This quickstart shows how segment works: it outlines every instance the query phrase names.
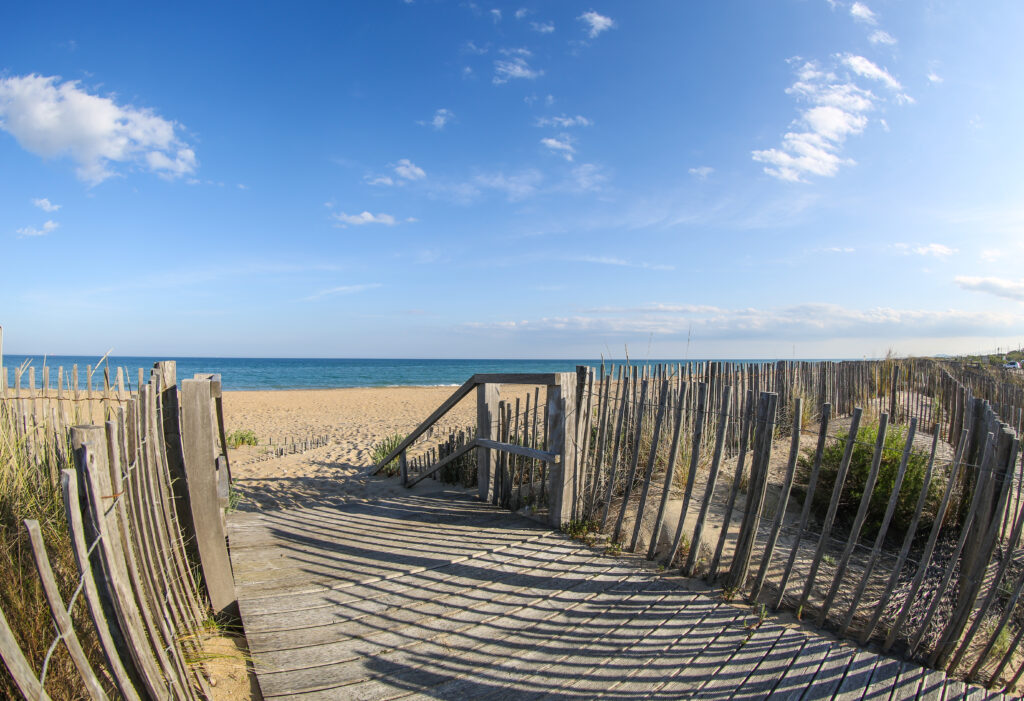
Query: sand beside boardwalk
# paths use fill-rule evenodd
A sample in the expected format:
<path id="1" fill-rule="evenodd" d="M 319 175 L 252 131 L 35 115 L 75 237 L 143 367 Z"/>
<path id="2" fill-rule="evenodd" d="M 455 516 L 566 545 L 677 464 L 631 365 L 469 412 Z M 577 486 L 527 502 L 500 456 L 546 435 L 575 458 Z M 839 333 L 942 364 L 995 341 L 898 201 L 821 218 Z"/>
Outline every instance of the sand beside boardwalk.
<path id="1" fill-rule="evenodd" d="M 388 435 L 411 432 L 458 388 L 452 387 L 390 387 L 314 390 L 242 391 L 224 392 L 225 423 L 228 432 L 247 429 L 256 432 L 260 445 L 230 451 L 234 486 L 241 498 L 238 509 L 289 507 L 318 498 L 357 500 L 377 497 L 402 489 L 395 480 L 368 480 L 359 475 L 372 465 L 371 455 L 374 445 Z M 435 440 L 423 444 L 434 444 L 451 431 L 474 426 L 476 419 L 476 399 L 473 391 L 439 423 L 434 432 Z M 270 439 L 277 446 L 287 439 L 299 441 L 313 436 L 328 436 L 328 445 L 303 453 L 256 462 L 265 453 Z M 503 386 L 502 398 L 533 396 L 534 388 Z"/>

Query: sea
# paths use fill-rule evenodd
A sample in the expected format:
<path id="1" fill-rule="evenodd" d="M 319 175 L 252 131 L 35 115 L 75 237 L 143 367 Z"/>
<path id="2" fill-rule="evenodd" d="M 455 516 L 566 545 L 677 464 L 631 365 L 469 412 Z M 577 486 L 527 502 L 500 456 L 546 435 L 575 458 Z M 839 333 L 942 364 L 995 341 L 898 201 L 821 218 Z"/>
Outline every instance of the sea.
<path id="1" fill-rule="evenodd" d="M 458 386 L 475 373 L 545 373 L 574 371 L 577 365 L 600 367 L 601 359 L 370 359 L 272 358 L 160 357 L 113 356 L 102 358 L 94 356 L 31 356 L 4 354 L 3 359 L 11 385 L 14 381 L 14 370 L 26 363 L 35 367 L 36 386 L 41 386 L 43 365 L 50 366 L 50 387 L 57 387 L 57 367 L 63 366 L 67 374 L 77 363 L 81 388 L 86 388 L 86 366 L 94 367 L 93 387 L 102 387 L 103 366 L 110 366 L 112 382 L 118 366 L 127 369 L 126 381 L 137 383 L 138 368 L 150 369 L 159 360 L 176 360 L 178 379 L 191 377 L 196 373 L 220 374 L 226 390 L 265 390 L 408 386 Z M 635 360 L 634 364 L 677 363 L 685 360 Z M 28 386 L 27 371 L 23 377 L 23 388 Z M 770 362 L 761 360 L 745 360 L 741 362 Z"/>

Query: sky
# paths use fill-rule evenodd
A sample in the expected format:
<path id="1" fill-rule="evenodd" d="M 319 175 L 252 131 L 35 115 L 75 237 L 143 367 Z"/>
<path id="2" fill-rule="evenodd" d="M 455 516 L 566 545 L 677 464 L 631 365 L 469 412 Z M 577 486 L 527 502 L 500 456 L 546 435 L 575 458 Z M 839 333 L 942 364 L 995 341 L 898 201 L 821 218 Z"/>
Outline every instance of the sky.
<path id="1" fill-rule="evenodd" d="M 1024 344 L 1024 139 L 1024 2 L 959 2 L 940 0 L 808 0 L 685 2 L 445 2 L 438 0 L 381 0 L 365 3 L 4 3 L 0 8 L 0 316 L 6 353 L 285 357 L 598 358 L 851 358 L 1003 349 Z"/>

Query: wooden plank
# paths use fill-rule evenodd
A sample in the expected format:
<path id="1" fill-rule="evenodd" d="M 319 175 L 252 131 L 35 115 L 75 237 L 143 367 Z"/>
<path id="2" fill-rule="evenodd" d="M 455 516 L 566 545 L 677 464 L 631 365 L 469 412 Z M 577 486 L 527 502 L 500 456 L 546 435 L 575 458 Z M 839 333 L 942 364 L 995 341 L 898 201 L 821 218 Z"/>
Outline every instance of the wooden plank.
<path id="1" fill-rule="evenodd" d="M 58 632 L 63 639 L 72 660 L 80 674 L 90 698 L 96 701 L 106 700 L 108 698 L 88 660 L 74 629 L 72 621 L 63 601 L 47 555 L 38 521 L 26 518 L 24 525 L 28 533 L 36 566 L 51 613 L 54 624 Z M 8 668 L 13 670 L 9 661 Z"/>
<path id="2" fill-rule="evenodd" d="M 716 438 L 712 462 L 710 467 L 704 495 L 691 539 L 691 547 L 683 568 L 683 575 L 692 577 L 702 541 L 703 531 L 711 503 L 713 499 L 723 453 L 726 433 L 729 425 L 729 406 L 732 393 L 732 386 L 725 386 L 722 397 L 721 410 L 719 414 Z"/>
<path id="3" fill-rule="evenodd" d="M 623 521 L 629 505 L 629 501 L 636 477 L 638 466 L 640 445 L 648 391 L 649 381 L 644 379 L 642 382 L 639 402 L 637 406 L 636 421 L 634 429 L 634 438 L 631 453 L 629 471 L 625 481 L 621 504 L 611 538 L 611 542 L 619 542 Z"/>
<path id="4" fill-rule="evenodd" d="M 217 479 L 217 469 L 214 457 L 213 397 L 210 380 L 182 380 L 181 411 L 181 446 L 191 524 L 194 529 L 192 533 L 199 555 L 202 574 L 214 613 L 238 619 L 237 601 L 222 519 Z"/>
<path id="5" fill-rule="evenodd" d="M 638 544 L 648 497 L 658 452 L 664 418 L 669 397 L 669 384 L 668 380 L 662 380 L 658 410 L 653 431 L 640 499 L 637 508 L 637 513 L 629 548 L 630 552 L 635 552 Z M 659 535 L 655 530 L 651 536 L 651 541 L 656 541 Z"/>
<path id="6" fill-rule="evenodd" d="M 753 584 L 750 596 L 752 600 L 757 600 L 766 577 L 786 513 L 789 497 L 793 482 L 800 449 L 800 441 L 802 426 L 802 419 L 803 399 L 798 397 L 795 401 L 793 412 L 790 449 L 784 481 L 779 493 L 776 511 L 771 530 L 761 558 L 761 563 Z"/>
<path id="7" fill-rule="evenodd" d="M 748 390 L 744 399 L 744 405 L 742 411 L 742 423 L 740 429 L 737 464 L 729 496 L 723 517 L 722 527 L 716 549 L 709 568 L 708 581 L 717 580 L 721 573 L 721 561 L 732 520 L 732 516 L 735 506 L 743 476 L 749 438 L 753 421 L 754 403 L 754 395 L 753 390 Z"/>
<path id="8" fill-rule="evenodd" d="M 786 590 L 789 580 L 793 572 L 796 558 L 799 551 L 803 534 L 807 527 L 820 472 L 831 414 L 832 405 L 826 402 L 822 406 L 820 418 L 818 440 L 813 463 L 809 475 L 807 488 L 804 498 L 800 518 L 794 538 L 794 542 L 786 565 L 783 569 L 778 595 L 774 606 L 777 611 L 783 604 Z"/>
<path id="9" fill-rule="evenodd" d="M 31 699 L 39 701 L 49 701 L 50 697 L 44 690 L 35 673 L 18 644 L 2 610 L 0 610 L 0 653 L 16 685 L 26 699 Z"/>
<path id="10" fill-rule="evenodd" d="M 607 525 L 616 479 L 620 457 L 620 443 L 625 418 L 629 411 L 629 404 L 628 400 L 631 375 L 627 371 L 618 389 L 618 412 L 609 473 L 603 513 L 599 530 L 604 531 Z"/>
<path id="11" fill-rule="evenodd" d="M 673 435 L 671 443 L 669 460 L 663 484 L 662 495 L 652 531 L 652 535 L 647 554 L 647 558 L 653 560 L 656 554 L 668 502 L 671 496 L 676 465 L 679 453 L 680 438 L 683 422 L 684 398 L 680 397 L 675 409 L 673 423 Z"/>
<path id="12" fill-rule="evenodd" d="M 947 481 L 943 497 L 924 549 L 918 563 L 918 567 L 906 599 L 895 622 L 890 629 L 882 646 L 883 653 L 891 648 L 908 617 L 927 573 L 950 502 L 955 487 L 958 483 L 959 474 L 968 442 L 968 435 L 966 429 L 961 433 L 950 474 Z"/>
<path id="13" fill-rule="evenodd" d="M 423 469 L 417 475 L 412 481 L 406 480 L 406 486 L 410 488 L 424 479 L 431 476 L 444 467 L 474 449 L 482 445 L 478 438 L 463 445 L 448 455 L 432 465 Z M 486 443 L 491 445 L 484 445 L 488 448 L 505 445 L 494 441 L 486 441 Z M 403 452 L 399 458 L 404 461 L 405 452 Z"/>
<path id="14" fill-rule="evenodd" d="M 672 543 L 666 558 L 666 567 L 672 567 L 680 547 L 685 526 L 685 522 L 693 492 L 699 461 L 702 442 L 708 393 L 708 387 L 706 383 L 701 383 L 698 387 L 697 406 L 694 425 L 686 485 L 680 509 L 680 513 Z M 691 542 L 690 547 L 696 547 Z"/>
<path id="15" fill-rule="evenodd" d="M 553 451 L 548 451 L 536 450 L 509 442 L 503 442 L 486 439 L 475 439 L 472 444 L 494 450 L 539 460 L 550 463 L 556 463 L 560 462 L 561 454 Z"/>
<path id="16" fill-rule="evenodd" d="M 114 607 L 121 630 L 140 676 L 149 694 L 154 698 L 162 700 L 171 698 L 166 687 L 161 662 L 165 661 L 149 644 L 130 584 L 126 577 L 123 554 L 120 550 L 120 537 L 111 527 L 113 519 L 103 499 L 110 499 L 109 471 L 104 430 L 98 427 L 73 427 L 71 436 L 76 455 L 76 463 L 88 496 L 87 504 L 100 544 L 101 575 Z"/>
<path id="17" fill-rule="evenodd" d="M 855 407 L 847 436 L 843 454 L 836 476 L 832 494 L 826 516 L 822 526 L 815 553 L 811 561 L 810 571 L 805 582 L 798 609 L 802 611 L 806 606 L 811 592 L 830 537 L 832 528 L 847 475 L 856 441 L 863 412 L 860 407 Z"/>
<path id="18" fill-rule="evenodd" d="M 844 636 L 852 621 L 864 592 L 868 585 L 875 566 L 880 556 L 887 532 L 899 501 L 900 494 L 912 450 L 917 427 L 917 417 L 912 417 L 910 422 L 902 457 L 900 462 L 885 513 L 867 562 L 847 612 L 839 629 L 839 636 Z"/>
<path id="19" fill-rule="evenodd" d="M 83 589 L 92 621 L 112 675 L 121 695 L 130 701 L 139 701 L 139 697 L 129 672 L 122 661 L 119 649 L 105 614 L 94 572 L 89 557 L 89 549 L 85 539 L 85 530 L 79 498 L 79 489 L 77 477 L 73 470 L 66 469 L 61 471 L 61 486 L 72 549 L 83 583 Z"/>
<path id="20" fill-rule="evenodd" d="M 500 387 L 495 384 L 485 383 L 477 386 L 477 439 L 490 439 L 492 435 L 498 435 L 494 428 L 497 417 L 498 406 L 500 399 Z M 496 472 L 498 454 L 482 446 L 477 452 L 478 497 L 481 501 L 490 502 L 495 495 L 494 479 Z"/>
<path id="21" fill-rule="evenodd" d="M 577 448 L 573 433 L 568 430 L 567 422 L 573 420 L 577 411 L 575 404 L 576 396 L 574 390 L 576 377 L 575 373 L 558 373 L 559 382 L 548 387 L 547 399 L 548 413 L 548 437 L 547 444 L 548 452 L 558 453 L 560 457 L 554 461 L 547 463 L 548 491 L 547 497 L 549 523 L 558 528 L 572 519 L 573 506 L 577 501 L 575 472 Z"/>

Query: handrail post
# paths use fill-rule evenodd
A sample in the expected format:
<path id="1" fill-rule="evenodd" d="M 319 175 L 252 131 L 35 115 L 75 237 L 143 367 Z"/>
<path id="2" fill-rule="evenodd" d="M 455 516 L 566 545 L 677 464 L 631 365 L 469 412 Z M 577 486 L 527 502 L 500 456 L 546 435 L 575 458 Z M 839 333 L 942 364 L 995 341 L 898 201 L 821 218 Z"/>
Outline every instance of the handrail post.
<path id="1" fill-rule="evenodd" d="M 492 383 L 482 383 L 477 386 L 477 438 L 491 439 L 496 437 L 496 433 L 492 436 L 492 429 L 497 419 L 497 409 L 500 396 L 500 385 Z M 491 501 L 494 493 L 493 478 L 496 471 L 497 457 L 497 452 L 485 447 L 477 447 L 478 496 L 480 500 L 486 503 Z"/>
<path id="2" fill-rule="evenodd" d="M 576 396 L 577 373 L 571 372 L 557 374 L 557 384 L 549 385 L 547 389 L 548 417 L 548 451 L 556 454 L 555 462 L 550 462 L 547 469 L 549 521 L 553 527 L 560 527 L 572 519 L 573 507 L 577 500 L 575 472 L 577 468 L 575 430 L 567 430 L 576 420 Z"/>
<path id="3" fill-rule="evenodd" d="M 399 455 L 399 462 L 401 479 L 402 485 L 407 487 L 409 486 L 408 477 L 407 450 L 403 450 Z"/>

